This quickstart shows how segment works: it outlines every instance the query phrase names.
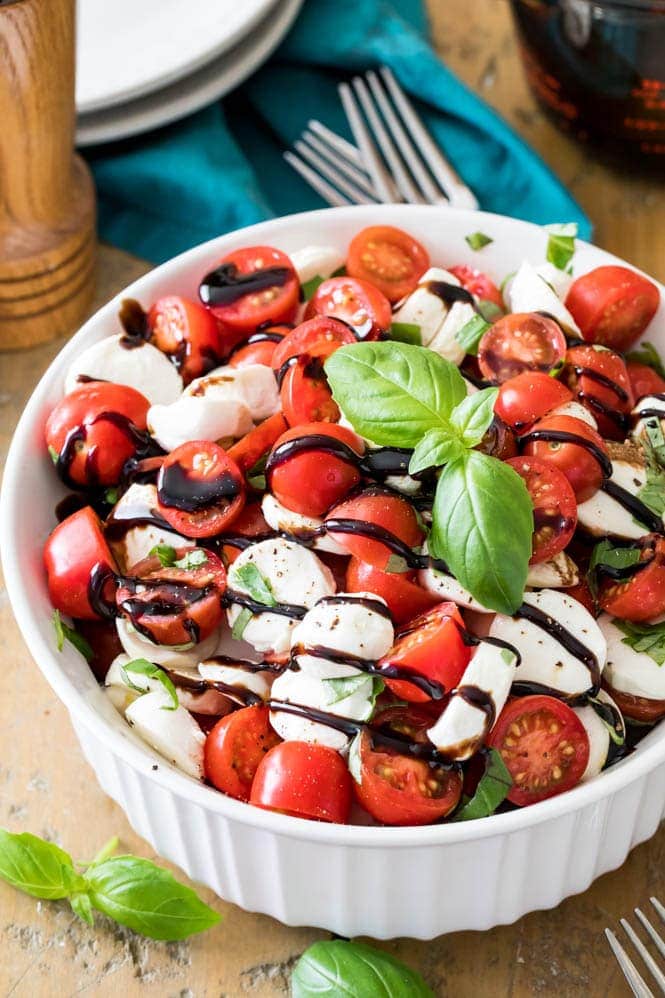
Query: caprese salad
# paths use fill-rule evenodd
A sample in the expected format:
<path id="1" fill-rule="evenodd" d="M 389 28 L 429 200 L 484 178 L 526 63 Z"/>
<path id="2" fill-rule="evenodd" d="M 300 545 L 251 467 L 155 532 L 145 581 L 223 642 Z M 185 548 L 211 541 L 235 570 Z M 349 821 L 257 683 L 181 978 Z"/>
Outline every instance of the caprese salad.
<path id="1" fill-rule="evenodd" d="M 139 738 L 188 775 L 244 802 L 309 819 L 405 825 L 484 817 L 498 809 L 530 805 L 599 775 L 665 713 L 665 373 L 657 353 L 648 343 L 631 352 L 658 310 L 659 290 L 650 280 L 622 266 L 603 266 L 572 279 L 574 236 L 567 226 L 551 230 L 545 261 L 526 261 L 499 286 L 479 268 L 436 260 L 408 233 L 384 225 L 359 231 L 346 251 L 313 244 L 289 255 L 267 246 L 245 247 L 213 261 L 190 299 L 176 293 L 153 302 L 123 301 L 116 333 L 83 349 L 68 369 L 63 397 L 46 419 L 45 444 L 67 493 L 43 552 L 58 644 L 70 639 L 88 659 L 109 698 Z M 467 240 L 480 257 L 491 237 L 475 232 Z"/>

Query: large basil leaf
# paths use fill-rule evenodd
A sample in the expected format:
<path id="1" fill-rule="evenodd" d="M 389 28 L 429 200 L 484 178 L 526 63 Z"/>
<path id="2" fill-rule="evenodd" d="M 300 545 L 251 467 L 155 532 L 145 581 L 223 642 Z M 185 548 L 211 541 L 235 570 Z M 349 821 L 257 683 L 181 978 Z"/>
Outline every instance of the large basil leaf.
<path id="1" fill-rule="evenodd" d="M 442 470 L 437 487 L 433 509 L 433 524 L 429 539 L 431 554 L 445 561 L 459 582 L 485 607 L 510 615 L 521 605 L 531 551 L 533 524 L 533 506 L 524 482 L 510 466 L 478 451 L 470 451 Z"/>
<path id="2" fill-rule="evenodd" d="M 340 940 L 316 942 L 303 954 L 294 969 L 291 981 L 292 998 L 387 998 L 434 998 L 433 993 L 420 976 L 388 953 L 360 943 Z"/>
<path id="3" fill-rule="evenodd" d="M 14 834 L 0 828 L 0 877 L 16 888 L 34 897 L 49 900 L 62 899 L 85 886 L 83 879 L 75 870 L 70 856 L 56 845 L 28 833 Z"/>
<path id="4" fill-rule="evenodd" d="M 387 341 L 351 344 L 336 350 L 325 363 L 325 370 L 335 399 L 346 417 L 358 433 L 377 444 L 391 446 L 415 447 L 428 430 L 448 427 L 448 419 L 453 409 L 466 395 L 466 385 L 456 366 L 429 349 L 407 344 Z"/>
<path id="5" fill-rule="evenodd" d="M 438 467 L 444 464 L 457 459 L 464 453 L 465 447 L 461 440 L 455 435 L 443 429 L 433 429 L 428 431 L 415 448 L 409 463 L 409 474 L 414 475 L 430 467 Z"/>

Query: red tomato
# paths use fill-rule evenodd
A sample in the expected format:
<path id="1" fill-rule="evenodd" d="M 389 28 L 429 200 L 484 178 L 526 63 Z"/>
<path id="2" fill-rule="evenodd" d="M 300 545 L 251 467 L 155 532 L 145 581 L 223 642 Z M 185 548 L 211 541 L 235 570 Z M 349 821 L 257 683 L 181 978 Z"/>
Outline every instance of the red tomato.
<path id="1" fill-rule="evenodd" d="M 665 379 L 660 376 L 657 371 L 645 364 L 629 361 L 626 366 L 634 398 L 637 400 L 649 395 L 659 394 L 665 392 Z"/>
<path id="2" fill-rule="evenodd" d="M 453 274 L 464 288 L 480 300 L 491 301 L 503 310 L 505 306 L 500 290 L 488 276 L 481 271 L 465 265 L 458 265 L 448 269 Z"/>
<path id="3" fill-rule="evenodd" d="M 377 821 L 392 825 L 421 825 L 435 822 L 452 812 L 459 802 L 462 788 L 462 777 L 458 771 L 431 764 L 426 761 L 373 746 L 370 733 L 366 731 L 362 734 L 360 743 L 361 775 L 361 784 L 354 783 L 354 789 L 359 802 Z"/>
<path id="4" fill-rule="evenodd" d="M 175 448 L 165 459 L 157 477 L 158 511 L 178 533 L 191 538 L 211 537 L 227 528 L 241 511 L 245 502 L 245 485 L 242 473 L 236 464 L 220 446 L 210 441 L 190 441 Z"/>
<path id="5" fill-rule="evenodd" d="M 318 315 L 332 316 L 345 322 L 354 329 L 359 339 L 375 339 L 382 333 L 389 329 L 392 319 L 392 311 L 390 303 L 383 293 L 372 284 L 362 280 L 350 277 L 336 277 L 323 280 L 306 306 L 305 318 L 310 319 Z"/>
<path id="6" fill-rule="evenodd" d="M 504 461 L 517 455 L 518 449 L 515 435 L 511 429 L 505 424 L 501 418 L 495 415 L 490 425 L 476 449 L 491 456 Z"/>
<path id="7" fill-rule="evenodd" d="M 548 372 L 566 355 L 566 341 L 563 332 L 554 320 L 535 313 L 513 313 L 500 318 L 485 332 L 478 346 L 478 363 L 483 377 L 495 383 L 505 382 L 526 370 Z"/>
<path id="8" fill-rule="evenodd" d="M 589 757 L 589 740 L 583 724 L 571 708 L 553 697 L 541 695 L 530 695 L 509 700 L 490 733 L 488 744 L 499 751 L 514 781 L 513 786 L 508 794 L 508 800 L 520 806 L 529 805 L 569 790 L 579 782 L 586 768 Z"/>
<path id="9" fill-rule="evenodd" d="M 648 326 L 658 307 L 660 299 L 658 287 L 646 278 L 623 266 L 610 265 L 599 267 L 576 279 L 572 285 L 566 298 L 566 305 L 587 341 L 602 344 L 623 352 L 629 349 L 639 338 Z"/>
<path id="10" fill-rule="evenodd" d="M 233 712 L 217 722 L 208 735 L 204 747 L 204 765 L 206 778 L 219 790 L 234 798 L 244 801 L 249 801 L 252 784 L 258 767 L 267 752 L 281 741 L 270 725 L 268 708 L 261 706 L 250 706 Z"/>
<path id="11" fill-rule="evenodd" d="M 200 299 L 228 327 L 235 332 L 252 332 L 259 326 L 268 323 L 278 324 L 291 322 L 295 317 L 298 306 L 300 285 L 297 274 L 288 256 L 273 247 L 259 246 L 238 249 L 225 256 L 214 269 L 203 278 L 199 290 Z"/>
<path id="12" fill-rule="evenodd" d="M 348 564 L 345 587 L 347 592 L 371 592 L 385 599 L 394 622 L 399 625 L 411 620 L 441 602 L 440 598 L 419 586 L 416 581 L 418 575 L 414 570 L 400 574 L 384 572 L 370 564 L 352 556 Z"/>
<path id="13" fill-rule="evenodd" d="M 76 619 L 76 630 L 88 643 L 92 651 L 92 656 L 88 661 L 88 665 L 98 681 L 103 684 L 110 667 L 115 658 L 124 652 L 117 630 L 115 619 L 80 619 Z M 114 605 L 114 596 L 110 597 L 109 606 Z"/>
<path id="14" fill-rule="evenodd" d="M 581 581 L 575 586 L 566 588 L 566 595 L 575 599 L 583 605 L 594 617 L 598 617 L 599 611 L 592 593 L 588 585 L 585 581 Z"/>
<path id="15" fill-rule="evenodd" d="M 602 685 L 606 688 L 624 717 L 643 723 L 652 724 L 665 717 L 665 700 L 640 697 L 617 690 L 606 682 Z"/>
<path id="16" fill-rule="evenodd" d="M 460 629 L 464 624 L 455 603 L 444 602 L 409 623 L 408 627 L 399 632 L 394 646 L 380 662 L 386 683 L 395 695 L 410 702 L 421 703 L 433 698 L 426 691 L 403 679 L 388 678 L 391 668 L 403 674 L 413 673 L 442 687 L 444 692 L 450 692 L 459 682 L 470 659 L 470 649 L 464 642 Z"/>
<path id="17" fill-rule="evenodd" d="M 277 440 L 287 429 L 287 423 L 281 413 L 276 413 L 255 427 L 239 441 L 231 446 L 228 451 L 228 456 L 240 469 L 244 473 L 249 472 L 266 453 L 270 450 Z"/>
<path id="18" fill-rule="evenodd" d="M 258 364 L 271 367 L 274 353 L 281 342 L 290 331 L 290 326 L 274 326 L 257 332 L 235 348 L 228 361 L 228 365 L 237 368 Z"/>
<path id="19" fill-rule="evenodd" d="M 108 612 L 100 613 L 92 575 L 99 581 L 106 580 L 98 595 L 103 608 L 113 606 L 115 587 L 115 562 L 104 536 L 99 518 L 90 506 L 86 506 L 66 518 L 55 528 L 46 541 L 43 554 L 50 600 L 55 609 L 72 617 L 95 620 L 102 616 L 109 616 Z"/>
<path id="20" fill-rule="evenodd" d="M 231 530 L 231 539 L 225 539 L 222 548 L 225 564 L 229 565 L 233 563 L 240 553 L 242 545 L 233 544 L 234 538 L 249 538 L 257 541 L 272 536 L 272 529 L 264 518 L 260 503 L 256 502 L 246 505 L 233 522 Z"/>
<path id="21" fill-rule="evenodd" d="M 553 409 L 573 399 L 572 392 L 558 380 L 542 372 L 536 371 L 525 371 L 501 384 L 498 397 L 494 407 L 495 412 L 515 433 L 520 433 L 529 428 L 535 421 L 544 416 Z"/>
<path id="22" fill-rule="evenodd" d="M 288 424 L 293 427 L 312 422 L 336 422 L 340 416 L 340 411 L 332 396 L 321 361 L 304 354 L 291 359 L 283 374 L 280 387 L 280 398 L 283 412 Z"/>
<path id="23" fill-rule="evenodd" d="M 50 452 L 59 455 L 58 470 L 67 484 L 82 485 L 112 485 L 118 482 L 125 462 L 145 446 L 148 438 L 142 434 L 146 429 L 146 417 L 150 404 L 144 396 L 130 387 L 106 382 L 92 382 L 81 386 L 64 397 L 53 409 L 46 422 L 45 437 Z"/>
<path id="24" fill-rule="evenodd" d="M 349 816 L 352 795 L 351 778 L 346 764 L 335 750 L 319 744 L 294 741 L 287 741 L 279 744 L 270 750 L 260 762 L 252 786 L 250 800 L 253 805 L 299 817 L 337 823 L 346 823 Z"/>
<path id="25" fill-rule="evenodd" d="M 131 568 L 132 576 L 120 579 L 116 597 L 117 608 L 121 615 L 127 618 L 138 632 L 149 640 L 162 645 L 180 645 L 203 640 L 215 631 L 222 621 L 223 614 L 221 598 L 226 588 L 226 572 L 221 560 L 212 552 L 202 549 L 183 547 L 176 549 L 176 559 L 205 555 L 205 561 L 190 568 L 164 567 L 158 556 L 150 556 Z"/>
<path id="26" fill-rule="evenodd" d="M 532 540 L 532 549 L 531 564 L 549 560 L 565 548 L 573 536 L 577 522 L 577 505 L 574 492 L 565 475 L 554 466 L 534 458 L 522 456 L 510 459 L 507 463 L 523 478 L 534 506 L 534 532 Z"/>
<path id="27" fill-rule="evenodd" d="M 161 298 L 150 308 L 148 315 L 151 342 L 164 353 L 171 358 L 186 384 L 199 377 L 219 364 L 224 351 L 219 325 L 212 313 L 201 304 L 179 296 L 174 295 Z"/>
<path id="28" fill-rule="evenodd" d="M 330 536 L 352 554 L 381 570 L 385 570 L 395 552 L 391 547 L 392 540 L 410 549 L 422 544 L 424 534 L 413 506 L 404 497 L 376 488 L 370 488 L 332 508 L 325 520 Z M 399 570 L 406 571 L 405 565 Z"/>
<path id="29" fill-rule="evenodd" d="M 585 405 L 597 420 L 599 431 L 603 437 L 620 440 L 626 436 L 626 416 L 633 409 L 634 401 L 629 375 L 623 358 L 612 350 L 591 345 L 581 345 L 570 348 L 566 355 L 566 366 L 563 377 L 580 402 Z"/>
<path id="30" fill-rule="evenodd" d="M 626 578 L 614 579 L 606 576 L 600 579 L 598 601 L 602 609 L 616 617 L 636 622 L 649 621 L 665 613 L 665 539 L 659 535 L 646 535 L 640 539 L 640 568 Z"/>
<path id="31" fill-rule="evenodd" d="M 266 473 L 269 488 L 280 503 L 287 508 L 305 516 L 318 517 L 323 515 L 346 495 L 360 482 L 358 460 L 364 452 L 364 443 L 352 430 L 329 423 L 308 423 L 289 430 L 279 438 L 267 462 Z"/>
<path id="32" fill-rule="evenodd" d="M 277 347 L 273 356 L 272 365 L 275 371 L 279 371 L 287 361 L 294 357 L 303 355 L 323 361 L 343 345 L 358 342 L 352 330 L 343 322 L 327 316 L 317 316 L 296 326 L 282 341 Z"/>
<path id="33" fill-rule="evenodd" d="M 391 226 L 372 226 L 359 231 L 349 245 L 346 268 L 350 277 L 369 282 L 381 291 L 390 302 L 396 302 L 411 293 L 417 285 L 419 279 L 430 265 L 429 256 L 424 247 L 406 232 Z"/>
<path id="34" fill-rule="evenodd" d="M 586 501 L 597 491 L 603 480 L 604 473 L 599 458 L 607 454 L 607 449 L 602 439 L 595 430 L 582 420 L 567 416 L 553 416 L 542 419 L 536 423 L 530 433 L 525 436 L 526 444 L 524 452 L 558 468 L 569 481 L 574 491 L 578 503 Z M 577 443 L 572 441 L 546 438 L 561 434 L 565 434 L 586 441 L 587 444 Z M 538 439 L 535 434 L 543 434 L 543 438 Z"/>

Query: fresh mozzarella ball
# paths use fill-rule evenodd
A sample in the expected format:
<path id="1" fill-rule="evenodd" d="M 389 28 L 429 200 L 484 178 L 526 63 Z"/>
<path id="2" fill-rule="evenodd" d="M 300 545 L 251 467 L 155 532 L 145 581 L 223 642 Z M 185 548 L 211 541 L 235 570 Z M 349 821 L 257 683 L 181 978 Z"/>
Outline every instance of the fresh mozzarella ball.
<path id="1" fill-rule="evenodd" d="M 372 711 L 373 678 L 369 676 L 351 695 L 336 701 L 335 690 L 325 681 L 301 672 L 288 671 L 277 677 L 271 690 L 271 700 L 304 705 L 346 718 L 363 721 L 368 719 Z M 337 729 L 304 717 L 278 710 L 271 710 L 270 721 L 273 728 L 284 740 L 295 740 L 319 743 L 340 751 L 346 748 L 350 739 L 348 735 Z"/>
<path id="2" fill-rule="evenodd" d="M 158 679 L 132 672 L 125 677 L 123 669 L 131 660 L 127 654 L 121 654 L 114 659 L 106 675 L 104 683 L 108 696 L 119 711 L 123 712 L 142 693 L 165 689 L 163 685 Z M 202 714 L 222 715 L 228 707 L 228 699 L 213 689 L 200 693 L 193 692 L 178 685 L 177 676 L 181 676 L 186 680 L 199 680 L 199 674 L 193 669 L 180 668 L 173 671 L 179 703 L 187 710 Z"/>
<path id="3" fill-rule="evenodd" d="M 577 566 L 565 551 L 561 551 L 550 560 L 529 565 L 526 586 L 536 588 L 567 588 L 578 585 L 579 580 L 579 574 Z"/>
<path id="4" fill-rule="evenodd" d="M 580 330 L 572 316 L 555 292 L 537 271 L 529 262 L 524 261 L 518 270 L 504 293 L 511 312 L 519 313 L 536 312 L 547 312 L 569 332 L 581 336 Z"/>
<path id="5" fill-rule="evenodd" d="M 130 704 L 141 694 L 129 686 L 122 670 L 132 659 L 126 654 L 120 654 L 112 661 L 104 680 L 104 686 L 107 694 L 114 706 L 122 714 Z M 132 682 L 134 686 L 138 687 L 144 692 L 155 690 L 162 686 L 158 681 L 138 674 L 132 674 Z"/>
<path id="6" fill-rule="evenodd" d="M 209 440 L 214 441 L 226 438 L 241 438 L 253 428 L 252 414 L 247 405 L 236 397 L 222 398 L 207 398 L 183 394 L 178 400 L 170 405 L 152 405 L 148 412 L 147 421 L 149 432 L 165 450 L 170 451 L 191 440 Z"/>
<path id="7" fill-rule="evenodd" d="M 557 416 L 566 416 L 576 418 L 588 424 L 592 429 L 597 430 L 598 426 L 596 419 L 587 407 L 576 401 L 572 400 L 559 405 L 548 413 L 548 417 Z"/>
<path id="8" fill-rule="evenodd" d="M 477 751 L 487 733 L 487 719 L 484 711 L 465 700 L 461 694 L 454 692 L 447 707 L 427 734 L 434 745 L 452 759 L 463 761 L 469 758 Z M 481 642 L 467 667 L 459 684 L 460 687 L 471 686 L 488 694 L 494 704 L 496 720 L 505 704 L 515 675 L 517 658 L 509 649 L 501 648 L 489 643 Z"/>
<path id="9" fill-rule="evenodd" d="M 335 591 L 335 583 L 331 572 L 312 551 L 298 544 L 279 538 L 262 541 L 250 546 L 240 553 L 229 572 L 228 584 L 230 589 L 247 594 L 248 590 L 238 576 L 238 571 L 246 564 L 253 563 L 268 583 L 277 602 L 310 608 L 323 596 L 332 595 Z M 294 618 L 268 611 L 253 614 L 241 636 L 258 651 L 281 653 L 288 651 L 290 647 L 291 632 L 298 622 Z M 240 604 L 232 603 L 227 610 L 228 625 L 233 626 L 242 609 Z"/>
<path id="10" fill-rule="evenodd" d="M 262 500 L 262 511 L 266 521 L 272 529 L 293 535 L 296 542 L 299 537 L 309 540 L 310 532 L 314 532 L 322 526 L 324 521 L 318 518 L 305 516 L 290 510 L 280 504 L 272 494 L 266 493 Z M 325 534 L 315 538 L 312 545 L 314 549 L 341 555 L 348 555 L 348 551 L 331 537 Z"/>
<path id="11" fill-rule="evenodd" d="M 432 350 L 447 360 L 457 365 L 461 363 L 467 353 L 457 340 L 457 335 L 460 331 L 476 314 L 475 310 L 468 302 L 454 302 L 450 308 L 442 324 L 427 345 Z"/>
<path id="12" fill-rule="evenodd" d="M 606 764 L 611 742 L 608 728 L 592 705 L 587 705 L 573 709 L 584 726 L 588 736 L 590 749 L 588 764 L 581 778 L 583 782 L 588 780 L 599 774 Z M 621 718 L 623 724 L 623 719 L 620 712 L 611 697 L 602 689 L 598 694 L 597 699 L 611 707 L 617 716 Z M 625 738 L 625 724 L 622 730 Z"/>
<path id="13" fill-rule="evenodd" d="M 515 682 L 530 682 L 539 684 L 569 695 L 580 695 L 588 691 L 592 684 L 592 673 L 585 663 L 565 647 L 554 634 L 522 617 L 513 617 L 497 614 L 490 629 L 490 636 L 500 638 L 517 648 L 523 658 L 516 671 Z M 606 658 L 606 641 L 598 625 L 590 613 L 581 603 L 564 593 L 549 588 L 524 594 L 524 603 L 532 606 L 563 627 L 595 656 L 600 672 L 604 669 Z"/>
<path id="14" fill-rule="evenodd" d="M 440 268 L 433 267 L 426 271 L 420 279 L 419 284 L 413 292 L 402 301 L 393 315 L 393 322 L 398 323 L 414 324 L 420 327 L 422 342 L 423 346 L 429 346 L 443 325 L 449 311 L 449 306 L 443 299 L 427 287 L 428 282 L 441 282 L 459 287 L 461 282 L 452 274 Z"/>
<path id="15" fill-rule="evenodd" d="M 316 277 L 328 278 L 346 262 L 344 257 L 335 247 L 311 245 L 295 251 L 289 254 L 290 259 L 298 275 L 299 283 L 304 284 Z"/>
<path id="16" fill-rule="evenodd" d="M 178 706 L 175 710 L 165 709 L 171 706 L 171 699 L 165 691 L 159 690 L 148 693 L 139 697 L 126 708 L 125 715 L 127 720 L 139 736 L 163 756 L 184 772 L 197 779 L 203 779 L 203 747 L 205 740 L 205 735 L 195 720 L 184 707 Z"/>
<path id="17" fill-rule="evenodd" d="M 228 664 L 222 664 L 214 659 L 199 663 L 198 670 L 201 677 L 207 680 L 218 682 L 243 690 L 247 690 L 266 700 L 270 693 L 272 673 L 268 671 L 254 672 Z M 218 695 L 224 697 L 223 693 Z"/>
<path id="18" fill-rule="evenodd" d="M 553 264 L 547 261 L 536 266 L 535 269 L 537 274 L 550 285 L 560 300 L 564 301 L 574 281 L 573 276 L 558 268 Z"/>
<path id="19" fill-rule="evenodd" d="M 225 366 L 214 369 L 204 376 L 193 381 L 185 390 L 185 396 L 208 400 L 231 401 L 244 404 L 249 409 L 253 421 L 257 423 L 280 411 L 281 406 L 279 392 L 272 368 L 259 364 L 253 364 L 237 368 Z"/>
<path id="20" fill-rule="evenodd" d="M 646 437 L 647 425 L 647 419 L 654 419 L 654 426 L 657 428 L 658 424 L 655 421 L 656 417 L 660 423 L 661 430 L 665 431 L 665 399 L 654 396 L 645 396 L 639 400 L 632 412 L 633 416 L 638 418 L 631 435 L 634 440 L 640 441 Z M 641 414 L 647 412 L 655 412 L 659 414 L 658 417 L 650 416 L 652 417 L 639 418 Z"/>
<path id="21" fill-rule="evenodd" d="M 75 358 L 68 370 L 65 381 L 65 395 L 80 387 L 79 375 L 91 378 L 96 378 L 133 388 L 145 396 L 151 404 L 167 405 L 177 400 L 183 389 L 182 378 L 174 366 L 161 351 L 148 342 L 144 342 L 130 348 L 122 346 L 124 336 L 120 334 L 108 337 L 90 346 Z"/>
<path id="22" fill-rule="evenodd" d="M 603 614 L 599 619 L 599 624 L 607 643 L 607 661 L 605 677 L 610 686 L 620 692 L 643 698 L 658 700 L 665 699 L 665 666 L 660 665 L 646 652 L 638 652 L 623 641 L 625 636 L 610 616 Z"/>
<path id="23" fill-rule="evenodd" d="M 606 492 L 599 490 L 589 500 L 578 505 L 578 524 L 594 536 L 615 536 L 628 539 L 637 539 L 649 533 L 649 528 L 637 522 L 632 513 Z M 626 445 L 611 448 L 612 463 L 611 481 L 617 484 L 635 497 L 647 481 L 647 469 L 642 455 L 637 448 Z M 625 453 L 625 459 L 615 458 L 612 454 Z"/>
<path id="24" fill-rule="evenodd" d="M 451 575 L 434 568 L 431 564 L 428 568 L 419 570 L 418 581 L 422 587 L 440 597 L 442 601 L 452 601 L 461 607 L 487 613 L 494 612 L 483 606 Z M 424 544 L 423 553 L 427 553 L 427 548 Z"/>
<path id="25" fill-rule="evenodd" d="M 186 646 L 177 646 L 159 645 L 145 638 L 134 629 L 130 622 L 123 617 L 117 617 L 116 622 L 116 627 L 120 641 L 126 654 L 132 659 L 144 658 L 155 664 L 173 669 L 191 669 L 196 668 L 199 662 L 209 657 L 214 653 L 218 640 L 218 632 L 214 632 L 199 643 Z"/>
<path id="26" fill-rule="evenodd" d="M 352 665 L 340 664 L 325 658 L 305 653 L 310 649 L 324 648 L 340 655 L 371 661 L 379 660 L 389 651 L 394 641 L 394 631 L 391 619 L 361 601 L 368 600 L 386 607 L 385 601 L 372 593 L 339 593 L 336 597 L 320 602 L 309 611 L 294 630 L 291 639 L 291 649 L 303 673 L 320 678 L 330 678 L 353 675 L 359 671 Z"/>
<path id="27" fill-rule="evenodd" d="M 149 556 L 150 551 L 157 545 L 167 545 L 175 548 L 195 546 L 195 541 L 151 523 L 145 523 L 130 528 L 120 540 L 110 540 L 110 546 L 122 572 L 127 573 L 136 564 Z M 152 484 L 133 483 L 112 510 L 113 521 L 132 520 L 151 517 L 157 509 L 158 503 L 156 486 Z"/>

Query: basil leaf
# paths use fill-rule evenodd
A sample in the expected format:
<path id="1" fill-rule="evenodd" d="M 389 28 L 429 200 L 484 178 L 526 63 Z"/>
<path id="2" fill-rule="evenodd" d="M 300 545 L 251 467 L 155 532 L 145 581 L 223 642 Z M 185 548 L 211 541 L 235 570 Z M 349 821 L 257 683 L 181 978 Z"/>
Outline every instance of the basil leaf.
<path id="1" fill-rule="evenodd" d="M 546 256 L 547 260 L 560 270 L 566 270 L 575 252 L 575 241 L 578 231 L 577 223 L 547 225 L 546 228 L 550 234 L 547 246 Z"/>
<path id="2" fill-rule="evenodd" d="M 437 467 L 457 459 L 464 453 L 464 445 L 457 436 L 440 429 L 433 429 L 428 431 L 415 448 L 409 463 L 409 474 L 414 475 L 430 467 Z"/>
<path id="3" fill-rule="evenodd" d="M 324 282 L 324 278 L 320 275 L 316 275 L 301 285 L 302 297 L 304 301 L 309 301 L 312 297 L 320 285 Z"/>
<path id="4" fill-rule="evenodd" d="M 130 856 L 117 856 L 89 869 L 85 876 L 92 906 L 119 923 L 137 932 L 155 939 L 177 940 L 206 929 L 220 921 L 219 914 L 202 902 L 193 890 L 180 883 L 167 871 L 144 859 Z"/>
<path id="5" fill-rule="evenodd" d="M 360 943 L 341 940 L 331 940 L 316 942 L 304 952 L 294 968 L 291 980 L 291 992 L 292 998 L 376 998 L 434 998 L 433 993 L 419 974 L 412 970 L 388 953 Z"/>
<path id="6" fill-rule="evenodd" d="M 661 422 L 658 417 L 648 417 L 645 422 L 645 449 L 647 453 L 647 463 L 656 466 L 665 467 L 665 435 L 663 432 Z"/>
<path id="7" fill-rule="evenodd" d="M 187 551 L 183 557 L 174 561 L 174 567 L 185 570 L 192 570 L 208 562 L 208 557 L 205 551 L 200 548 L 195 548 L 190 551 Z"/>
<path id="8" fill-rule="evenodd" d="M 254 563 L 248 562 L 238 568 L 232 568 L 229 574 L 229 581 L 233 587 L 239 582 L 246 593 L 255 601 L 267 606 L 274 606 L 278 603 L 274 596 L 269 582 L 262 574 Z"/>
<path id="9" fill-rule="evenodd" d="M 118 488 L 114 487 L 110 487 L 105 490 L 104 497 L 105 502 L 112 506 L 118 502 L 120 496 L 120 492 Z"/>
<path id="10" fill-rule="evenodd" d="M 171 706 L 165 705 L 161 709 L 176 710 L 179 705 L 179 701 L 176 689 L 170 677 L 160 668 L 142 657 L 131 661 L 120 668 L 124 680 L 131 689 L 140 693 L 145 693 L 148 688 L 134 684 L 129 677 L 130 673 L 144 676 L 149 679 L 154 679 L 161 683 L 171 700 Z"/>
<path id="11" fill-rule="evenodd" d="M 665 368 L 658 352 L 652 343 L 646 342 L 639 345 L 637 349 L 626 354 L 625 360 L 644 364 L 654 369 L 661 377 L 665 378 Z"/>
<path id="12" fill-rule="evenodd" d="M 466 353 L 473 355 L 477 355 L 478 345 L 484 334 L 491 327 L 482 315 L 476 314 L 455 333 L 455 338 Z"/>
<path id="13" fill-rule="evenodd" d="M 365 685 L 368 685 L 369 677 L 363 673 L 335 678 L 329 678 L 322 680 L 328 692 L 328 698 L 327 703 L 330 705 L 337 703 L 351 696 Z"/>
<path id="14" fill-rule="evenodd" d="M 52 445 L 48 445 L 48 452 L 51 459 L 54 465 L 58 464 L 59 457 L 59 453 Z"/>
<path id="15" fill-rule="evenodd" d="M 422 341 L 421 326 L 417 324 L 395 322 L 391 327 L 389 331 L 389 335 L 392 340 L 417 345 L 422 345 Z"/>
<path id="16" fill-rule="evenodd" d="M 78 893 L 69 898 L 70 905 L 75 914 L 89 925 L 93 926 L 94 922 L 90 899 L 87 893 Z"/>
<path id="17" fill-rule="evenodd" d="M 173 546 L 165 544 L 157 544 L 150 549 L 149 553 L 149 557 L 157 556 L 162 567 L 173 567 L 176 559 L 176 551 Z"/>
<path id="18" fill-rule="evenodd" d="M 466 395 L 466 385 L 456 366 L 429 349 L 407 344 L 386 341 L 348 344 L 335 351 L 325 362 L 325 369 L 335 400 L 358 433 L 379 445 L 415 447 L 428 430 L 434 428 L 448 428 L 448 418 L 453 409 Z"/>
<path id="19" fill-rule="evenodd" d="M 429 540 L 431 553 L 446 562 L 456 579 L 485 607 L 510 615 L 521 605 L 531 551 L 533 524 L 533 506 L 524 482 L 510 466 L 473 449 L 443 469 L 438 482 L 433 509 L 433 522 Z"/>
<path id="20" fill-rule="evenodd" d="M 67 898 L 72 892 L 85 887 L 83 879 L 75 870 L 70 855 L 56 845 L 28 833 L 14 834 L 0 827 L 0 877 L 19 890 L 34 897 L 51 900 Z"/>
<path id="21" fill-rule="evenodd" d="M 466 235 L 465 240 L 472 250 L 477 251 L 481 249 L 485 246 L 491 244 L 494 240 L 486 234 L 479 231 Z"/>
<path id="22" fill-rule="evenodd" d="M 486 817 L 494 813 L 496 809 L 506 798 L 513 784 L 513 779 L 498 750 L 490 749 L 489 758 L 487 762 L 485 771 L 477 786 L 474 794 L 462 807 L 455 816 L 455 821 L 463 821 Z"/>
<path id="23" fill-rule="evenodd" d="M 640 552 L 637 548 L 616 547 L 607 538 L 595 545 L 590 558 L 588 571 L 591 576 L 599 566 L 606 566 L 617 569 L 624 569 L 638 563 L 640 559 Z"/>
<path id="24" fill-rule="evenodd" d="M 625 729 L 623 726 L 620 713 L 608 703 L 598 698 L 589 697 L 588 703 L 592 708 L 607 730 L 611 740 L 616 746 L 623 746 L 625 743 Z"/>
<path id="25" fill-rule="evenodd" d="M 637 652 L 642 652 L 647 654 L 655 661 L 658 666 L 665 664 L 665 622 L 654 624 L 639 624 L 614 618 L 613 622 L 625 635 L 622 642 Z"/>
<path id="26" fill-rule="evenodd" d="M 459 432 L 465 445 L 472 448 L 481 442 L 494 417 L 494 407 L 499 391 L 497 387 L 489 387 L 466 397 L 455 409 L 451 415 L 450 422 Z"/>
<path id="27" fill-rule="evenodd" d="M 61 618 L 59 611 L 55 610 L 53 614 L 52 620 L 56 636 L 56 646 L 58 651 L 62 653 L 65 639 L 71 644 L 90 662 L 94 656 L 93 650 L 87 640 L 74 629 L 66 624 Z"/>
<path id="28" fill-rule="evenodd" d="M 252 620 L 253 614 L 247 607 L 243 607 L 236 619 L 233 625 L 231 634 L 233 639 L 241 640 L 248 623 Z"/>
<path id="29" fill-rule="evenodd" d="M 480 299 L 477 303 L 477 308 L 481 315 L 487 322 L 491 322 L 498 317 L 504 314 L 503 309 L 495 302 L 489 299 Z"/>
<path id="30" fill-rule="evenodd" d="M 662 516 L 665 511 L 665 469 L 663 465 L 665 461 L 665 443 L 659 421 L 653 420 L 658 423 L 657 430 L 654 426 L 648 427 L 651 420 L 647 420 L 647 439 L 643 441 L 647 459 L 647 475 L 645 484 L 638 491 L 637 496 L 655 515 Z"/>
<path id="31" fill-rule="evenodd" d="M 401 574 L 407 571 L 409 568 L 408 562 L 404 557 L 391 553 L 386 564 L 383 569 L 384 572 L 391 574 Z"/>

